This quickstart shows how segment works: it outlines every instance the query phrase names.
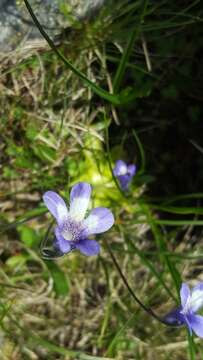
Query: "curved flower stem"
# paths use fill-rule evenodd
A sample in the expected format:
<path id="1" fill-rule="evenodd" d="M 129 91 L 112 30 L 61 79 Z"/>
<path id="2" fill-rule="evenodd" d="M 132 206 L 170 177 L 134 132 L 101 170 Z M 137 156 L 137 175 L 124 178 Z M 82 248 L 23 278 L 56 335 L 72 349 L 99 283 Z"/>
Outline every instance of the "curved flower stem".
<path id="1" fill-rule="evenodd" d="M 169 326 L 170 324 L 166 321 L 160 317 L 149 307 L 148 307 L 144 304 L 141 301 L 136 295 L 129 284 L 128 281 L 122 271 L 119 264 L 107 242 L 106 244 L 107 248 L 113 262 L 123 282 L 131 295 L 138 305 L 146 312 L 155 319 L 160 322 L 164 324 Z"/>
<path id="2" fill-rule="evenodd" d="M 45 235 L 40 244 L 40 253 L 41 257 L 45 260 L 53 260 L 59 257 L 62 257 L 64 254 L 58 250 L 53 250 L 48 247 L 46 247 L 47 241 L 54 223 L 54 219 L 50 224 L 47 230 Z"/>
<path id="3" fill-rule="evenodd" d="M 112 94 L 102 88 L 98 86 L 88 78 L 79 69 L 75 68 L 72 64 L 60 51 L 46 32 L 36 16 L 28 0 L 24 0 L 25 5 L 30 14 L 31 17 L 34 23 L 37 27 L 41 34 L 47 42 L 51 48 L 63 62 L 72 72 L 82 80 L 85 85 L 92 89 L 92 91 L 102 98 L 115 105 L 117 105 L 121 104 L 121 99 L 118 95 Z"/>

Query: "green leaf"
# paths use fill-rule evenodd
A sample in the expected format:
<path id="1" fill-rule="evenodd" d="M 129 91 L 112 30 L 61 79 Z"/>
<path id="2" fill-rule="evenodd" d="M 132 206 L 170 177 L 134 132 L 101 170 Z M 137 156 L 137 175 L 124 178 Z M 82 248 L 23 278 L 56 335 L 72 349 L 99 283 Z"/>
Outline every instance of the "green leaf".
<path id="1" fill-rule="evenodd" d="M 17 229 L 20 235 L 21 240 L 26 246 L 30 247 L 34 247 L 35 245 L 39 243 L 39 238 L 35 230 L 31 228 L 26 225 L 19 225 Z"/>
<path id="2" fill-rule="evenodd" d="M 54 288 L 57 295 L 58 296 L 67 296 L 69 292 L 69 285 L 66 277 L 64 273 L 59 267 L 56 263 L 47 261 L 46 265 L 51 275 L 54 282 Z"/>
<path id="3" fill-rule="evenodd" d="M 46 162 L 53 163 L 55 161 L 56 157 L 56 151 L 53 149 L 44 144 L 39 144 L 35 147 L 33 147 L 33 150 L 36 156 L 42 160 L 42 161 L 48 163 Z"/>
<path id="4" fill-rule="evenodd" d="M 26 131 L 26 135 L 27 139 L 32 141 L 35 140 L 36 136 L 37 136 L 39 131 L 38 130 L 36 126 L 32 123 L 30 124 L 28 124 Z"/>
<path id="5" fill-rule="evenodd" d="M 34 165 L 33 163 L 33 159 L 27 155 L 29 155 L 29 153 L 25 151 L 23 152 L 25 153 L 23 153 L 15 159 L 15 162 L 14 160 L 15 167 L 19 168 L 28 169 L 33 169 Z"/>

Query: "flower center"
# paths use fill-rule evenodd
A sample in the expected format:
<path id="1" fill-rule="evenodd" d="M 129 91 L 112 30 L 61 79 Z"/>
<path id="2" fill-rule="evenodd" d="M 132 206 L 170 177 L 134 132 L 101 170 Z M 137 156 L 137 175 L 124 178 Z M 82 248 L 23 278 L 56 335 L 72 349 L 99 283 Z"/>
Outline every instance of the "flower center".
<path id="1" fill-rule="evenodd" d="M 64 224 L 61 230 L 61 233 L 65 240 L 74 242 L 78 241 L 82 238 L 84 237 L 84 227 L 82 226 L 82 222 L 77 222 L 69 218 Z"/>

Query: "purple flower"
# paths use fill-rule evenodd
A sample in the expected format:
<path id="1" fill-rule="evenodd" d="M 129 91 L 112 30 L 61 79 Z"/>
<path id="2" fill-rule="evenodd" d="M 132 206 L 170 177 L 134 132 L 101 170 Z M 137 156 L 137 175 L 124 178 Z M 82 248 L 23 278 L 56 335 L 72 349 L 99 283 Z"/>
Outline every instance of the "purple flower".
<path id="1" fill-rule="evenodd" d="M 191 335 L 193 330 L 195 334 L 203 339 L 203 316 L 197 315 L 196 313 L 203 305 L 203 283 L 201 282 L 194 287 L 191 291 L 187 284 L 183 283 L 180 290 L 180 295 L 181 303 L 180 307 L 172 311 L 167 315 L 166 315 L 164 319 L 169 325 L 180 326 L 185 324 L 188 328 Z"/>
<path id="2" fill-rule="evenodd" d="M 128 165 L 122 160 L 118 160 L 117 162 L 116 160 L 115 168 L 114 166 L 113 172 L 115 176 L 118 180 L 123 191 L 127 190 L 132 179 L 136 172 L 136 165 L 132 164 Z"/>
<path id="3" fill-rule="evenodd" d="M 89 235 L 102 233 L 111 228 L 114 222 L 113 214 L 107 208 L 99 207 L 91 210 L 88 217 L 84 218 L 86 213 L 90 199 L 91 193 L 91 186 L 87 183 L 82 182 L 74 185 L 70 193 L 70 207 L 68 209 L 63 199 L 56 193 L 52 191 L 47 191 L 43 196 L 44 203 L 53 216 L 55 217 L 57 224 L 55 228 L 55 233 L 56 239 L 54 244 L 56 248 L 65 254 L 74 249 L 78 249 L 82 253 L 87 256 L 91 255 L 95 255 L 100 252 L 100 247 L 97 241 L 88 239 Z"/>

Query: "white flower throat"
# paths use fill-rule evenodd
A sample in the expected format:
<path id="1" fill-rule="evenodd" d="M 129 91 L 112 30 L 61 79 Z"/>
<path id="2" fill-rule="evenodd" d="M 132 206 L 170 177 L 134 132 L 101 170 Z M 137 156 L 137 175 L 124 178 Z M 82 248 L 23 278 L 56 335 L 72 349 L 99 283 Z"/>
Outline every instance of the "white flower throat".
<path id="1" fill-rule="evenodd" d="M 61 233 L 65 240 L 70 241 L 77 241 L 81 239 L 82 238 L 85 231 L 84 226 L 82 226 L 82 222 L 77 222 L 69 218 L 64 224 L 61 230 Z"/>

